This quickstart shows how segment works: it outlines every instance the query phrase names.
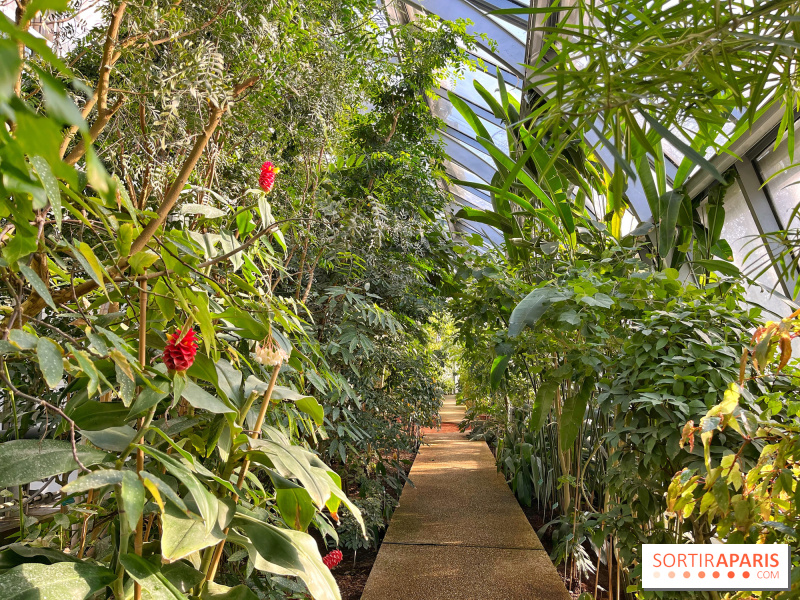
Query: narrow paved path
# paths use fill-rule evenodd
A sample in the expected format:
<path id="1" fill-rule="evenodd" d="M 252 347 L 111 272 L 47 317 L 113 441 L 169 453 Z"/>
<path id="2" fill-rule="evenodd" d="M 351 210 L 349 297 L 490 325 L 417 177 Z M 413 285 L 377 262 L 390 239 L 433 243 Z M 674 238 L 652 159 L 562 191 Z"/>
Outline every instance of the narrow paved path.
<path id="1" fill-rule="evenodd" d="M 497 473 L 494 458 L 485 442 L 470 441 L 461 433 L 434 432 L 426 434 L 410 473 L 411 483 L 406 484 L 362 596 L 363 600 L 570 600 L 569 596 L 551 561 L 502 476 Z M 442 422 L 457 423 L 463 418 L 464 408 L 456 405 L 453 397 L 448 397 L 441 411 Z"/>

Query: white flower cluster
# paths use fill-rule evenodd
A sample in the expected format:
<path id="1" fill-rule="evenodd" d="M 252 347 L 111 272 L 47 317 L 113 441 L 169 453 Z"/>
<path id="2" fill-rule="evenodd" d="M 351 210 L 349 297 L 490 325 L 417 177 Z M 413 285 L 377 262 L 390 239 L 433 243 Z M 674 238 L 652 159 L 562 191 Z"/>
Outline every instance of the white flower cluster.
<path id="1" fill-rule="evenodd" d="M 261 346 L 260 344 L 256 344 L 255 352 L 256 362 L 266 366 L 277 366 L 282 364 L 288 360 L 288 355 L 284 350 L 279 347 L 271 348 L 268 346 Z"/>

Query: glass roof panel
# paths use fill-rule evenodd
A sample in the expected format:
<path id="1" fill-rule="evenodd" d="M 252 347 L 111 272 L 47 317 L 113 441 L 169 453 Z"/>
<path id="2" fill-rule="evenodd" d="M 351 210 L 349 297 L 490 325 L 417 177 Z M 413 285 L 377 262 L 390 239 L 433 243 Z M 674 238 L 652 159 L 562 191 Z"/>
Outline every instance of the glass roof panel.
<path id="1" fill-rule="evenodd" d="M 446 185 L 450 192 L 468 202 L 475 207 L 487 210 L 492 210 L 492 203 L 480 197 L 471 191 L 461 186 L 451 183 L 446 184 Z"/>
<path id="2" fill-rule="evenodd" d="M 486 155 L 480 156 L 466 145 L 442 132 L 439 132 L 445 144 L 445 150 L 451 160 L 474 173 L 486 182 L 490 182 L 496 171 L 490 164 L 491 159 Z"/>
<path id="3" fill-rule="evenodd" d="M 470 137 L 474 137 L 474 132 L 472 128 L 455 108 L 450 101 L 437 95 L 431 102 L 433 113 L 444 121 L 450 127 Z M 496 146 L 507 152 L 508 150 L 508 140 L 506 130 L 485 119 L 481 118 L 481 121 L 486 128 Z"/>
<path id="4" fill-rule="evenodd" d="M 441 87 L 446 90 L 451 91 L 468 100 L 483 107 L 485 103 L 481 96 L 474 87 L 474 82 L 477 81 L 492 94 L 497 95 L 499 91 L 498 85 L 496 77 L 488 73 L 475 70 L 464 72 L 463 78 L 459 79 L 449 79 L 441 81 Z M 519 101 L 521 98 L 521 90 L 510 84 L 513 82 L 506 82 L 509 94 Z"/>

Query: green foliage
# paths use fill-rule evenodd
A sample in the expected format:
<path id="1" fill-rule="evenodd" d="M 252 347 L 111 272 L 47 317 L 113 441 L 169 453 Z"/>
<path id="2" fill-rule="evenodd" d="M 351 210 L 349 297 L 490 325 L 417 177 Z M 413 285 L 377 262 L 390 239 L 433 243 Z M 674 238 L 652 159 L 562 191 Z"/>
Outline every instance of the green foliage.
<path id="1" fill-rule="evenodd" d="M 455 258 L 439 216 L 447 200 L 437 185 L 444 156 L 425 97 L 443 73 L 462 70 L 473 42 L 464 22 L 446 23 L 427 17 L 419 26 L 379 25 L 372 2 L 234 2 L 213 5 L 136 1 L 104 4 L 98 28 L 68 40 L 69 55 L 63 61 L 18 24 L 0 16 L 0 109 L 7 124 L 0 135 L 1 303 L 0 377 L 4 388 L 0 486 L 12 488 L 19 504 L 35 500 L 25 486 L 38 480 L 63 485 L 63 510 L 50 523 L 20 514 L 19 544 L 8 548 L 0 583 L 22 595 L 129 598 L 137 585 L 150 597 L 239 599 L 291 597 L 339 598 L 338 586 L 319 556 L 321 545 L 339 540 L 335 522 L 344 519 L 347 544 L 374 543 L 394 507 L 390 495 L 403 487 L 403 458 L 417 447 L 420 427 L 435 423 L 447 358 L 434 344 L 428 321 L 443 309 L 434 292 Z M 168 371 L 162 351 L 191 329 L 199 336 L 197 357 L 186 372 Z M 360 477 L 378 487 L 382 509 L 371 512 L 368 532 L 359 510 L 343 490 Z M 281 169 L 271 194 L 257 189 L 258 167 L 268 159 Z M 21 1 L 30 11 L 71 10 L 67 5 Z"/>

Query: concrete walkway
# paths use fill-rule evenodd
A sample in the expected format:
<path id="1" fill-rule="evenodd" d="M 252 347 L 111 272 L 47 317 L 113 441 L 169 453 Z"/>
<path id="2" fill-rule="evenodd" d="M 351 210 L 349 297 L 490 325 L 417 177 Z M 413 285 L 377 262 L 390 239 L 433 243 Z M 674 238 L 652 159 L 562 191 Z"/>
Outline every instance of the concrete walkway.
<path id="1" fill-rule="evenodd" d="M 363 600 L 570 600 L 569 596 L 551 561 L 502 476 L 497 473 L 493 456 L 485 442 L 469 440 L 461 433 L 434 432 L 427 434 L 410 473 L 411 484 L 406 484 L 362 596 Z M 453 397 L 448 397 L 441 411 L 442 422 L 457 423 L 463 418 L 464 408 L 456 405 Z"/>

